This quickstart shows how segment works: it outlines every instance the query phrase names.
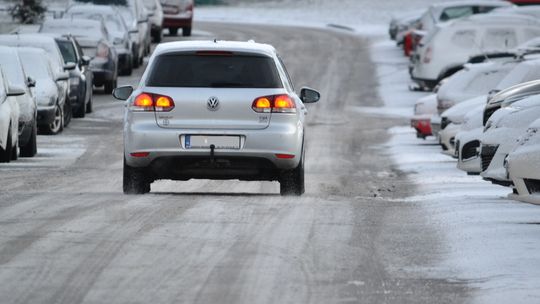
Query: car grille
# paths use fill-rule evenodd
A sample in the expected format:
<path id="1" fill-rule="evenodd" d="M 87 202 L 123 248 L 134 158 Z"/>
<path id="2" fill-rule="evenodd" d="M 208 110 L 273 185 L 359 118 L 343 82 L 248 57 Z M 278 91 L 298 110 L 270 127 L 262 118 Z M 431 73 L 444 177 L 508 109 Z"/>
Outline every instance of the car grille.
<path id="1" fill-rule="evenodd" d="M 478 154 L 477 150 L 480 145 L 480 142 L 477 140 L 466 143 L 464 146 L 463 146 L 461 158 L 462 160 L 467 159 L 478 156 Z"/>
<path id="2" fill-rule="evenodd" d="M 481 159 L 482 171 L 486 171 L 489 166 L 498 148 L 498 145 L 492 146 L 494 145 L 482 145 L 481 152 Z"/>
<path id="3" fill-rule="evenodd" d="M 528 191 L 530 194 L 539 193 L 540 191 L 540 180 L 530 179 L 524 179 L 524 182 L 526 186 Z"/>
<path id="4" fill-rule="evenodd" d="M 497 106 L 492 108 L 488 108 L 486 107 L 485 111 L 484 109 L 483 125 L 485 126 L 488 120 L 493 114 L 495 112 L 499 109 L 500 109 L 500 106 Z"/>
<path id="5" fill-rule="evenodd" d="M 443 130 L 447 127 L 450 122 L 448 118 L 446 117 L 442 117 L 441 120 L 441 127 L 440 125 L 441 130 Z"/>

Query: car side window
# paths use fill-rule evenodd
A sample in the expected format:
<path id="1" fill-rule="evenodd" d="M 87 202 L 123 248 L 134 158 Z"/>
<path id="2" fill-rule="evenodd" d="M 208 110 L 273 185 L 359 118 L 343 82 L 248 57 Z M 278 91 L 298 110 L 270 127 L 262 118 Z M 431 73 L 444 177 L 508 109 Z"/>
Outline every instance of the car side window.
<path id="1" fill-rule="evenodd" d="M 440 17 L 440 21 L 448 21 L 454 19 L 465 17 L 473 14 L 473 7 L 469 6 L 462 6 L 458 7 L 453 7 L 445 9 L 442 13 Z"/>
<path id="2" fill-rule="evenodd" d="M 288 85 L 293 92 L 295 90 L 290 76 L 281 58 L 278 55 L 278 59 L 282 69 L 284 72 L 287 79 L 287 80 Z"/>

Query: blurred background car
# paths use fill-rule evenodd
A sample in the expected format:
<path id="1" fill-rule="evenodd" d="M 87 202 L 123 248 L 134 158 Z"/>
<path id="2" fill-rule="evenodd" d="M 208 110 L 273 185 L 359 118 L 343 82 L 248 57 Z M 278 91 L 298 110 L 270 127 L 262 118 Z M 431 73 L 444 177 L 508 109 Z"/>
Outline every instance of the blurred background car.
<path id="1" fill-rule="evenodd" d="M 0 65 L 0 163 L 6 163 L 11 161 L 17 159 L 18 147 L 18 140 L 19 110 L 19 105 L 14 97 L 20 93 L 24 95 L 24 90 L 21 88 L 10 87 Z"/>
<path id="2" fill-rule="evenodd" d="M 10 47 L 0 47 L 0 65 L 5 73 L 5 77 L 10 85 L 13 85 L 23 89 L 25 93 L 15 97 L 19 105 L 18 133 L 17 133 L 20 150 L 20 156 L 25 157 L 32 157 L 36 155 L 37 151 L 37 106 L 36 101 L 30 89 L 36 85 L 35 80 L 28 76 L 23 68 L 21 61 L 16 48 Z"/>
<path id="3" fill-rule="evenodd" d="M 157 43 L 161 42 L 163 35 L 162 31 L 163 27 L 163 19 L 164 21 L 163 9 L 159 0 L 143 0 L 145 7 L 148 12 L 149 19 L 151 26 L 151 34 L 153 41 Z"/>
<path id="4" fill-rule="evenodd" d="M 182 27 L 182 36 L 191 36 L 192 28 L 192 24 L 194 12 L 194 4 L 193 0 L 161 0 L 164 16 L 163 27 L 168 28 L 170 35 L 174 36 L 178 34 L 178 29 Z"/>

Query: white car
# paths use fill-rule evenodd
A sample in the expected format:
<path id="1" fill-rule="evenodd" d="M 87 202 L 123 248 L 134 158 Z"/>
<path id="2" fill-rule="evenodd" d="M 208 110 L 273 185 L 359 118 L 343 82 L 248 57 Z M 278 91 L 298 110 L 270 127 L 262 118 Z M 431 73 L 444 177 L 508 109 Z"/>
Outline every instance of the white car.
<path id="1" fill-rule="evenodd" d="M 494 52 L 508 51 L 533 38 L 540 36 L 540 22 L 531 17 L 515 15 L 483 14 L 457 20 L 439 26 L 423 38 L 415 54 L 411 59 L 411 78 L 424 87 L 432 88 L 441 80 L 459 71 L 468 60 L 472 56 Z"/>
<path id="2" fill-rule="evenodd" d="M 511 186 L 511 180 L 507 174 L 504 164 L 506 158 L 516 143 L 519 137 L 526 131 L 528 126 L 540 116 L 540 95 L 534 95 L 514 103 L 508 107 L 502 108 L 493 114 L 486 125 L 481 140 L 481 151 L 480 151 L 482 166 L 481 176 L 486 180 L 490 181 L 495 184 L 506 186 Z"/>
<path id="3" fill-rule="evenodd" d="M 127 100 L 124 124 L 124 192 L 128 194 L 140 194 L 149 192 L 151 183 L 160 179 L 185 180 L 194 179 L 229 179 L 279 181 L 281 195 L 302 195 L 304 191 L 305 127 L 306 103 L 318 102 L 320 95 L 316 90 L 304 88 L 297 94 L 287 73 L 273 46 L 251 42 L 209 41 L 184 41 L 161 44 L 157 46 L 137 89 L 130 87 L 118 87 L 113 94 L 118 99 Z"/>
<path id="4" fill-rule="evenodd" d="M 519 140 L 513 149 L 509 154 L 506 163 L 507 171 L 514 185 L 514 194 L 510 194 L 511 198 L 529 203 L 540 204 L 540 119 L 537 119 L 530 125 L 525 133 L 520 136 Z"/>
<path id="5" fill-rule="evenodd" d="M 457 168 L 464 171 L 469 175 L 479 175 L 481 171 L 481 164 L 479 155 L 480 147 L 480 138 L 483 133 L 483 124 L 482 119 L 485 105 L 480 105 L 470 110 L 466 115 L 461 126 L 461 127 L 455 137 L 457 160 Z"/>
<path id="6" fill-rule="evenodd" d="M 16 48 L 10 47 L 0 47 L 0 65 L 4 71 L 4 75 L 8 83 L 24 89 L 25 94 L 15 97 L 19 105 L 19 114 L 18 139 L 20 150 L 20 156 L 25 157 L 34 157 L 37 153 L 37 133 L 38 125 L 37 116 L 38 114 L 36 101 L 31 91 L 31 87 L 35 87 L 35 80 L 28 76 L 24 69 Z"/>
<path id="7" fill-rule="evenodd" d="M 164 18 L 163 9 L 160 0 L 142 0 L 149 14 L 149 19 L 151 26 L 151 34 L 154 42 L 158 43 L 161 42 L 163 35 L 163 22 Z"/>
<path id="8" fill-rule="evenodd" d="M 487 99 L 487 95 L 480 95 L 458 104 L 444 112 L 441 116 L 441 129 L 439 132 L 439 142 L 445 154 L 455 157 L 457 157 L 455 146 L 455 136 L 459 131 L 467 113 L 478 106 L 485 106 Z"/>
<path id="9" fill-rule="evenodd" d="M 19 105 L 17 101 L 14 97 L 19 95 L 24 94 L 24 89 L 9 84 L 5 77 L 1 67 L 0 68 L 0 162 L 5 163 L 17 159 L 18 153 L 18 140 L 19 110 Z"/>

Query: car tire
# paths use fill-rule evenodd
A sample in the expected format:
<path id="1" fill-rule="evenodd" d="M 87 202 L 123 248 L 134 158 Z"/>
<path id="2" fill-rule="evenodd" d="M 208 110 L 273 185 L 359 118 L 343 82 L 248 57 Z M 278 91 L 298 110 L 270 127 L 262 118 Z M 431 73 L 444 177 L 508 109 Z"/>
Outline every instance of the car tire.
<path id="1" fill-rule="evenodd" d="M 11 160 L 15 161 L 16 159 L 17 161 L 19 154 L 17 153 L 19 153 L 18 149 L 19 143 L 18 145 L 18 141 L 17 139 L 15 146 L 12 147 L 11 158 Z"/>
<path id="2" fill-rule="evenodd" d="M 162 41 L 162 37 L 163 35 L 161 30 L 160 32 L 155 34 L 153 38 L 153 42 L 156 43 L 160 43 Z"/>
<path id="3" fill-rule="evenodd" d="M 142 194 L 149 193 L 151 189 L 149 179 L 145 175 L 143 170 L 136 168 L 127 165 L 124 158 L 123 177 L 123 190 L 124 194 Z"/>
<path id="4" fill-rule="evenodd" d="M 169 28 L 168 31 L 169 29 L 169 34 L 172 36 L 177 36 L 178 34 L 178 28 Z"/>
<path id="5" fill-rule="evenodd" d="M 139 61 L 139 57 L 138 54 L 135 54 L 133 57 L 133 66 L 132 64 L 133 68 L 138 68 L 140 65 Z"/>
<path id="6" fill-rule="evenodd" d="M 20 156 L 23 157 L 34 157 L 37 153 L 37 125 L 35 121 L 32 127 L 30 138 L 28 142 L 25 146 L 21 146 L 20 149 Z"/>
<path id="7" fill-rule="evenodd" d="M 117 80 L 115 79 L 110 81 L 106 83 L 105 82 L 104 88 L 104 92 L 107 94 L 112 94 L 112 93 L 115 87 L 116 89 L 117 84 Z"/>
<path id="8" fill-rule="evenodd" d="M 68 126 L 70 124 L 71 120 L 73 117 L 73 109 L 70 102 L 69 98 L 66 98 L 66 101 L 64 105 L 64 117 L 63 126 L 64 128 Z"/>
<path id="9" fill-rule="evenodd" d="M 88 102 L 86 105 L 86 113 L 89 114 L 87 113 L 92 113 L 93 111 L 93 94 L 91 91 L 90 94 Z"/>
<path id="10" fill-rule="evenodd" d="M 76 118 L 84 118 L 86 113 L 86 109 L 84 105 L 84 104 L 78 107 L 73 110 L 73 117 Z"/>
<path id="11" fill-rule="evenodd" d="M 63 122 L 64 118 L 63 115 L 63 111 L 60 105 L 56 104 L 54 118 L 53 122 L 47 125 L 41 126 L 40 127 L 40 131 L 46 134 L 53 135 L 55 135 L 59 133 L 63 130 Z"/>
<path id="12" fill-rule="evenodd" d="M 10 128 L 8 132 L 7 141 L 5 150 L 4 150 L 0 148 L 0 163 L 8 163 L 11 161 L 12 157 L 12 152 L 13 148 L 12 146 L 12 142 L 11 125 Z"/>
<path id="13" fill-rule="evenodd" d="M 191 36 L 192 28 L 193 27 L 184 27 L 182 33 L 182 34 L 184 37 Z"/>
<path id="14" fill-rule="evenodd" d="M 304 155 L 302 155 L 302 158 L 299 164 L 295 169 L 286 171 L 282 173 L 279 179 L 280 187 L 280 194 L 283 196 L 300 196 L 305 193 L 304 167 Z"/>

